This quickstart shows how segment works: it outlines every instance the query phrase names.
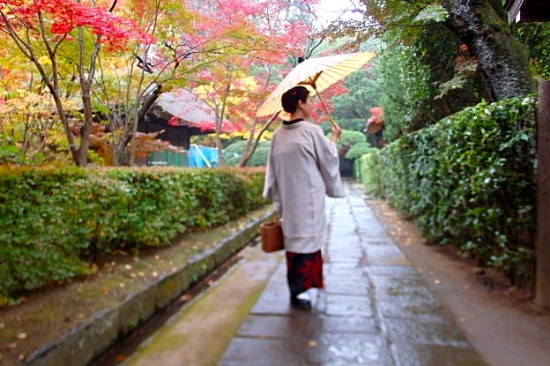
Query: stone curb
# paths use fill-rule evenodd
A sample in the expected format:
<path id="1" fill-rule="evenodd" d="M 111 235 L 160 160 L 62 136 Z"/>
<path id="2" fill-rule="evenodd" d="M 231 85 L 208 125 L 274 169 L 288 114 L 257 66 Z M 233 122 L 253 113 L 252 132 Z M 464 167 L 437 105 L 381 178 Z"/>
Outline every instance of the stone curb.
<path id="1" fill-rule="evenodd" d="M 119 306 L 101 311 L 95 314 L 92 319 L 76 327 L 70 332 L 57 340 L 44 345 L 33 352 L 22 365 L 27 366 L 58 366 L 62 365 L 85 366 L 103 353 L 118 341 L 128 335 L 149 319 L 157 312 L 165 307 L 180 296 L 194 284 L 204 278 L 237 252 L 249 244 L 259 233 L 259 228 L 261 223 L 271 218 L 274 213 L 268 213 L 252 221 L 241 230 L 217 243 L 214 247 L 192 257 L 190 261 L 171 274 L 158 279 L 155 283 L 140 291 L 127 297 Z"/>

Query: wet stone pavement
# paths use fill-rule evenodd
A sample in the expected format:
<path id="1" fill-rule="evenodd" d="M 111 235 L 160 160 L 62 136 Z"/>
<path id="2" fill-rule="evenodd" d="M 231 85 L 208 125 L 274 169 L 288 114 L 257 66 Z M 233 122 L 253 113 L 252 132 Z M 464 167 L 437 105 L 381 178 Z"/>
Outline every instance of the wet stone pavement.
<path id="1" fill-rule="evenodd" d="M 346 182 L 348 194 L 344 199 L 327 199 L 327 213 L 331 225 L 328 239 L 323 252 L 325 261 L 325 290 L 311 290 L 312 311 L 293 310 L 289 305 L 285 263 L 281 261 L 258 300 L 226 350 L 218 365 L 227 366 L 373 365 L 380 366 L 461 366 L 486 365 L 468 342 L 452 317 L 431 291 L 421 276 L 387 235 L 369 207 L 365 203 L 361 187 Z"/>

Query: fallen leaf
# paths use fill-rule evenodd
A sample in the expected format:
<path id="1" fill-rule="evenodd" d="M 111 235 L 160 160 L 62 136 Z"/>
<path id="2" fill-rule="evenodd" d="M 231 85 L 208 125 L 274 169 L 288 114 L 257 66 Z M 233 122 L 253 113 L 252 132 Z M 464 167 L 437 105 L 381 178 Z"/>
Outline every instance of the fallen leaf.
<path id="1" fill-rule="evenodd" d="M 316 347 L 318 344 L 319 343 L 315 340 L 310 340 L 308 343 L 309 346 L 312 347 Z"/>
<path id="2" fill-rule="evenodd" d="M 193 297 L 192 295 L 186 294 L 182 296 L 181 295 L 180 300 L 184 301 L 188 301 L 192 299 Z"/>
<path id="3" fill-rule="evenodd" d="M 23 339 L 27 338 L 27 333 L 23 332 L 22 332 L 18 334 L 17 337 L 19 339 Z"/>
<path id="4" fill-rule="evenodd" d="M 116 357 L 116 361 L 120 362 L 125 360 L 128 357 L 125 355 L 117 355 Z"/>

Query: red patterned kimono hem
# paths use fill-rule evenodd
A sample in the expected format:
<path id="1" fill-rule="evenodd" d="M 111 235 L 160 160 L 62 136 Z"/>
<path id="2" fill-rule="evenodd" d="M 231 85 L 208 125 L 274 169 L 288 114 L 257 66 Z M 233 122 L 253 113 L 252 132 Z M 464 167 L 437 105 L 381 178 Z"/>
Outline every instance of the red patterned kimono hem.
<path id="1" fill-rule="evenodd" d="M 286 252 L 287 270 L 287 278 L 291 295 L 294 297 L 312 288 L 324 288 L 323 275 L 323 262 L 321 250 L 316 251 L 318 252 L 310 253 L 302 253 Z"/>

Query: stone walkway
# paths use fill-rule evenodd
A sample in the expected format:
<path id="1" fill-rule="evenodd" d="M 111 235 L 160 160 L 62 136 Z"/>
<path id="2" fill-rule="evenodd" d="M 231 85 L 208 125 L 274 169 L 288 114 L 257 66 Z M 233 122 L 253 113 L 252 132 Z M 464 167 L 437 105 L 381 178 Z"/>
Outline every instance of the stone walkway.
<path id="1" fill-rule="evenodd" d="M 327 200 L 327 213 L 331 222 L 329 239 L 324 249 L 326 289 L 311 291 L 313 308 L 310 312 L 290 308 L 283 253 L 265 254 L 257 247 L 251 248 L 239 264 L 201 298 L 195 300 L 189 310 L 184 309 L 134 353 L 123 365 L 156 365 L 289 366 L 324 365 L 429 366 L 480 366 L 486 364 L 467 341 L 450 314 L 430 290 L 424 280 L 389 237 L 364 201 L 362 186 L 347 182 L 347 198 Z"/>
<path id="2" fill-rule="evenodd" d="M 225 366 L 371 365 L 428 366 L 484 365 L 484 362 L 464 337 L 452 318 L 429 289 L 423 279 L 387 235 L 365 202 L 360 187 L 348 186 L 348 196 L 344 199 L 328 199 L 327 209 L 331 224 L 329 240 L 324 250 L 326 289 L 312 293 L 313 311 L 306 312 L 289 308 L 285 263 L 281 263 L 225 353 L 219 364 Z"/>

